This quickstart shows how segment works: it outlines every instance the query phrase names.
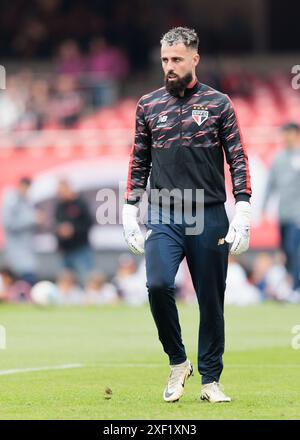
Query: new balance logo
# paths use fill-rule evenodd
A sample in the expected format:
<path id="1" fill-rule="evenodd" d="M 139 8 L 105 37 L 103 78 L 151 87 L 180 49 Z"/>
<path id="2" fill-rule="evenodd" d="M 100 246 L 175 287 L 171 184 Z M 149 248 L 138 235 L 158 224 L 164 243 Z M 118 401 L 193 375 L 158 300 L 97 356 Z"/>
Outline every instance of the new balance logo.
<path id="1" fill-rule="evenodd" d="M 158 127 L 162 127 L 166 126 L 168 118 L 168 115 L 163 114 L 159 116 L 157 124 Z"/>
<path id="2" fill-rule="evenodd" d="M 167 121 L 168 117 L 167 115 L 160 115 L 158 121 L 158 123 L 165 123 Z"/>

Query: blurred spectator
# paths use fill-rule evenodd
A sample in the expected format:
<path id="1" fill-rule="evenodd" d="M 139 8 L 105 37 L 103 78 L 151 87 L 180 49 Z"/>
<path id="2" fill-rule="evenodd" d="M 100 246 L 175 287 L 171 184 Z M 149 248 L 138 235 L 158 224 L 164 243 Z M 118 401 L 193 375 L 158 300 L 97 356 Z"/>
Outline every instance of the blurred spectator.
<path id="1" fill-rule="evenodd" d="M 93 88 L 94 100 L 94 104 L 98 107 L 111 105 L 118 100 L 118 81 L 126 77 L 128 73 L 129 68 L 127 59 L 120 49 L 109 45 L 104 37 L 93 38 L 90 44 L 90 53 L 87 59 L 88 83 Z"/>
<path id="2" fill-rule="evenodd" d="M 58 52 L 58 56 L 56 61 L 57 65 L 57 70 L 60 75 L 70 75 L 77 78 L 84 73 L 85 69 L 85 63 L 80 51 L 79 47 L 75 40 L 70 39 L 63 42 L 60 46 Z"/>
<path id="3" fill-rule="evenodd" d="M 255 257 L 252 268 L 250 271 L 250 279 L 253 284 L 259 289 L 262 300 L 266 299 L 267 294 L 266 291 L 266 275 L 271 268 L 273 264 L 273 259 L 270 253 L 266 252 L 261 252 Z"/>
<path id="4" fill-rule="evenodd" d="M 91 40 L 90 45 L 90 53 L 87 59 L 87 68 L 88 72 L 92 73 L 100 80 L 112 79 L 113 80 L 118 80 L 122 79 L 128 75 L 129 68 L 127 59 L 121 50 L 108 44 L 108 43 L 104 37 L 96 37 Z"/>
<path id="5" fill-rule="evenodd" d="M 81 283 L 85 283 L 88 272 L 92 270 L 94 266 L 94 257 L 88 239 L 88 234 L 93 222 L 92 218 L 85 200 L 74 192 L 69 183 L 65 180 L 61 180 L 58 185 L 58 201 L 55 210 L 56 232 L 59 248 L 62 254 L 64 267 L 75 271 Z"/>
<path id="6" fill-rule="evenodd" d="M 260 295 L 259 290 L 248 281 L 246 273 L 244 269 L 233 256 L 230 255 L 229 260 L 228 270 L 226 283 L 225 298 L 225 304 L 230 305 L 244 306 L 256 304 L 260 301 Z"/>
<path id="7" fill-rule="evenodd" d="M 85 303 L 89 305 L 104 305 L 115 304 L 119 303 L 119 297 L 116 289 L 114 285 L 110 283 L 108 283 L 104 274 L 97 272 L 92 272 L 88 277 L 85 287 Z"/>
<path id="8" fill-rule="evenodd" d="M 148 301 L 148 294 L 146 286 L 144 271 L 140 270 L 137 270 L 137 266 L 135 261 L 133 257 L 129 254 L 122 254 L 119 258 L 119 265 L 117 270 L 116 275 L 113 281 L 117 288 L 120 296 L 126 304 L 137 306 L 144 304 Z"/>
<path id="9" fill-rule="evenodd" d="M 277 192 L 279 196 L 279 223 L 281 239 L 281 248 L 284 252 L 286 256 L 286 265 L 288 272 L 293 276 L 293 285 L 294 289 L 300 288 L 300 189 L 300 128 L 298 124 L 294 123 L 288 123 L 282 128 L 285 148 L 276 155 L 272 164 L 266 188 L 263 206 L 263 210 L 265 209 L 269 198 L 272 193 Z"/>
<path id="10" fill-rule="evenodd" d="M 72 128 L 78 121 L 82 111 L 83 107 L 83 102 L 82 98 L 80 94 L 76 89 L 76 85 L 75 81 L 73 77 L 69 75 L 61 75 L 56 79 L 55 86 L 56 86 L 55 93 L 50 104 L 51 111 L 55 116 L 61 125 L 66 128 Z"/>
<path id="11" fill-rule="evenodd" d="M 48 29 L 46 23 L 34 17 L 27 17 L 22 24 L 22 25 L 14 39 L 12 44 L 15 55 L 19 56 L 32 57 L 36 56 L 41 57 L 45 53 L 49 52 L 49 49 L 51 45 L 51 41 L 49 40 Z"/>
<path id="12" fill-rule="evenodd" d="M 31 300 L 30 295 L 31 285 L 25 281 L 17 279 L 16 275 L 8 268 L 2 268 L 0 271 L 0 301 L 15 302 L 30 302 Z"/>
<path id="13" fill-rule="evenodd" d="M 285 257 L 283 253 L 279 252 L 273 256 L 265 252 L 263 252 L 256 257 L 254 261 L 251 277 L 252 282 L 260 289 L 264 299 L 274 300 L 279 301 L 298 302 L 300 297 L 292 288 L 293 282 L 285 267 Z"/>
<path id="14" fill-rule="evenodd" d="M 32 284 L 36 281 L 37 263 L 37 259 L 34 247 L 34 237 L 37 226 L 45 225 L 45 217 L 43 212 L 34 208 L 28 197 L 28 192 L 32 181 L 28 177 L 23 177 L 19 182 L 16 189 L 8 190 L 4 196 L 3 207 L 3 222 L 5 237 L 5 249 L 7 265 L 16 273 L 17 277 L 22 279 Z"/>
<path id="15" fill-rule="evenodd" d="M 26 101 L 26 106 L 23 114 L 19 121 L 18 129 L 40 130 L 44 128 L 48 120 L 48 108 L 50 95 L 49 92 L 49 87 L 47 81 L 42 79 L 40 79 L 33 82 L 30 89 L 30 93 Z"/>
<path id="16" fill-rule="evenodd" d="M 0 98 L 0 130 L 6 130 L 8 131 L 14 129 L 17 125 L 20 118 L 24 111 L 24 101 L 20 93 L 18 81 L 16 75 L 8 78 L 6 86 L 6 90 L 1 91 Z"/>
<path id="17" fill-rule="evenodd" d="M 84 292 L 77 283 L 76 277 L 75 273 L 70 270 L 65 270 L 61 272 L 57 278 L 57 282 L 56 282 L 60 299 L 59 303 L 63 305 L 82 305 L 84 302 Z"/>

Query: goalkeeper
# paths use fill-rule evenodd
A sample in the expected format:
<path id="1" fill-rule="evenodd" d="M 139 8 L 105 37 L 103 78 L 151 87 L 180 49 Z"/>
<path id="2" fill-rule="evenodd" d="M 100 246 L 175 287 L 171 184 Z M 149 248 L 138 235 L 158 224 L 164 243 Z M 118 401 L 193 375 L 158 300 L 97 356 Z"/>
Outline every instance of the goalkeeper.
<path id="1" fill-rule="evenodd" d="M 201 312 L 198 345 L 198 370 L 202 378 L 201 399 L 211 402 L 227 402 L 231 399 L 224 394 L 219 382 L 223 367 L 222 357 L 224 352 L 224 295 L 228 262 L 228 253 L 239 254 L 247 250 L 249 245 L 251 187 L 247 155 L 233 105 L 228 96 L 200 82 L 196 75 L 196 67 L 200 58 L 198 51 L 198 36 L 193 29 L 179 27 L 168 31 L 161 40 L 161 60 L 165 78 L 165 86 L 143 96 L 137 104 L 135 141 L 132 147 L 123 215 L 124 236 L 130 249 L 137 254 L 145 253 L 147 282 L 150 306 L 162 346 L 169 359 L 170 373 L 162 396 L 165 401 L 176 401 L 182 396 L 186 379 L 193 374 L 193 367 L 187 356 L 182 338 L 175 298 L 174 281 L 180 262 L 186 257 Z M 178 205 L 173 198 L 168 206 L 157 196 L 157 190 L 165 194 L 175 189 L 183 193 L 181 211 L 199 220 L 201 205 L 204 220 L 202 231 L 188 235 L 186 217 L 180 222 L 175 221 Z M 230 170 L 235 200 L 235 215 L 229 225 L 224 205 L 226 198 L 224 175 L 224 152 Z M 145 241 L 137 223 L 138 205 L 146 186 L 150 172 L 150 202 L 148 206 L 147 234 Z M 203 204 L 196 196 L 200 188 L 204 192 Z M 192 196 L 185 196 L 188 188 Z"/>

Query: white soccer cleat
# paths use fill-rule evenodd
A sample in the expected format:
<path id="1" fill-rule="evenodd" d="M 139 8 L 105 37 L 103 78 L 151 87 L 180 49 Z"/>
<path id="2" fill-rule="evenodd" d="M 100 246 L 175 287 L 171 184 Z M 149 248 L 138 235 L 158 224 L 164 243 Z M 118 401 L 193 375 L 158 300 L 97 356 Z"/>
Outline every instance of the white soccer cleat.
<path id="1" fill-rule="evenodd" d="M 202 386 L 200 398 L 201 400 L 205 400 L 210 402 L 213 403 L 230 402 L 231 398 L 225 395 L 221 386 L 218 382 L 211 382 L 213 383 L 209 383 Z"/>
<path id="2" fill-rule="evenodd" d="M 180 364 L 174 365 L 170 365 L 171 371 L 168 379 L 167 386 L 163 393 L 163 399 L 168 402 L 174 402 L 178 401 L 181 396 L 183 395 L 186 379 L 193 375 L 193 367 L 190 361 L 187 359 L 186 361 Z"/>

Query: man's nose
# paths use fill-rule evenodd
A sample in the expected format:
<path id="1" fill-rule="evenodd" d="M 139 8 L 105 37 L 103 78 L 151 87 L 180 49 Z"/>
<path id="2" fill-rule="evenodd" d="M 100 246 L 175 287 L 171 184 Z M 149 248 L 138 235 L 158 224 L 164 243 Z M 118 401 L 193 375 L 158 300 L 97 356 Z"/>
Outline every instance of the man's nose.
<path id="1" fill-rule="evenodd" d="M 169 73 L 173 73 L 174 69 L 174 65 L 172 61 L 169 61 L 167 64 L 167 72 Z"/>

